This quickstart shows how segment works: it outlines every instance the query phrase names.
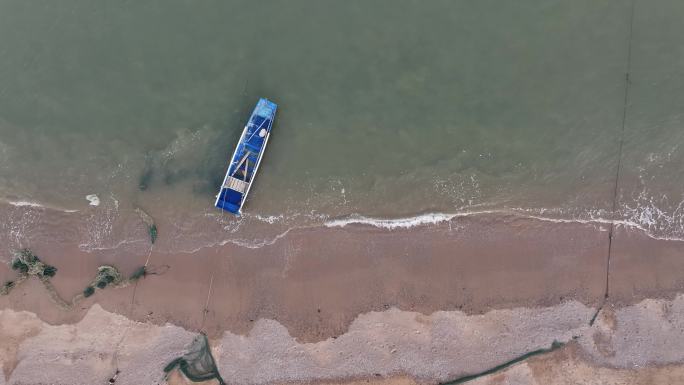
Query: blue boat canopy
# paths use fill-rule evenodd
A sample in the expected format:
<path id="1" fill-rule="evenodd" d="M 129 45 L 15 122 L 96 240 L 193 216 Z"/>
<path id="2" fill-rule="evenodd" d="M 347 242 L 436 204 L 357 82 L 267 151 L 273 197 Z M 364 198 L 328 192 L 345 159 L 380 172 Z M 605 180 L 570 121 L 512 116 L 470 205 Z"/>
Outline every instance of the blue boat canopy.
<path id="1" fill-rule="evenodd" d="M 275 116 L 277 105 L 268 99 L 261 98 L 254 109 L 243 131 L 232 157 L 226 174 L 216 199 L 215 206 L 237 215 L 241 215 L 241 210 L 256 174 L 269 138 Z"/>

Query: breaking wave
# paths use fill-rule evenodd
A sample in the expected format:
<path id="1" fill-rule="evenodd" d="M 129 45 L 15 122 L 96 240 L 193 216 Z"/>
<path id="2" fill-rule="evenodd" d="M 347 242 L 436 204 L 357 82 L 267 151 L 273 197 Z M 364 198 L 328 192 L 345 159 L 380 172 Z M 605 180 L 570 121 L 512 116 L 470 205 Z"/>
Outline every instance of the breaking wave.
<path id="1" fill-rule="evenodd" d="M 408 217 L 390 219 L 369 217 L 357 214 L 351 215 L 344 218 L 329 220 L 324 223 L 325 227 L 336 227 L 340 228 L 355 225 L 364 225 L 389 230 L 414 228 L 444 223 L 463 217 L 492 214 L 509 215 L 542 221 L 558 223 L 575 223 L 599 225 L 615 225 L 641 231 L 653 239 L 665 240 L 684 241 L 684 215 L 682 211 L 683 201 L 672 215 L 654 206 L 640 206 L 636 209 L 627 208 L 614 221 L 606 210 L 590 210 L 580 215 L 563 217 L 563 209 L 533 209 L 513 208 L 497 210 L 469 211 L 454 213 L 429 213 Z"/>
<path id="2" fill-rule="evenodd" d="M 237 219 L 225 217 L 208 212 L 192 218 L 186 216 L 175 218 L 163 229 L 165 237 L 159 246 L 159 251 L 168 252 L 194 253 L 200 250 L 230 244 L 245 248 L 256 249 L 272 245 L 284 239 L 295 230 L 303 230 L 319 228 L 339 229 L 351 226 L 368 226 L 388 231 L 406 230 L 436 226 L 460 226 L 458 218 L 484 216 L 517 218 L 556 223 L 574 223 L 592 225 L 599 231 L 607 231 L 611 225 L 638 231 L 654 239 L 676 241 L 684 241 L 684 202 L 675 205 L 660 201 L 647 199 L 645 195 L 631 205 L 625 204 L 613 220 L 610 211 L 603 209 L 515 208 L 490 209 L 453 212 L 430 212 L 417 215 L 397 218 L 374 217 L 357 214 L 333 218 L 321 214 L 303 213 L 272 215 L 248 214 Z M 91 207 L 71 219 L 78 220 L 77 231 L 79 249 L 88 252 L 99 250 L 122 250 L 135 253 L 146 251 L 149 246 L 146 233 L 138 218 L 122 213 L 119 209 L 117 200 L 113 196 L 100 206 Z M 35 218 L 29 223 L 21 220 L 18 211 L 43 213 L 47 207 L 39 203 L 28 200 L 8 202 L 15 213 L 7 222 L 14 222 L 11 228 L 5 225 L 6 236 L 13 246 L 23 244 L 31 232 L 31 223 L 35 224 Z"/>
<path id="3" fill-rule="evenodd" d="M 14 201 L 9 199 L 6 203 L 12 206 L 17 207 L 27 207 L 39 209 L 46 209 L 65 212 L 66 213 L 72 213 L 77 212 L 80 210 L 72 209 L 67 209 L 44 204 L 35 201 L 23 200 L 18 200 Z"/>
<path id="4" fill-rule="evenodd" d="M 355 214 L 344 218 L 335 219 L 324 222 L 324 227 L 345 227 L 351 225 L 366 225 L 390 230 L 399 229 L 406 229 L 428 225 L 432 225 L 447 222 L 457 217 L 490 213 L 495 211 L 483 211 L 481 212 L 468 212 L 451 214 L 443 213 L 428 213 L 410 217 L 388 219 L 367 217 L 362 215 Z"/>

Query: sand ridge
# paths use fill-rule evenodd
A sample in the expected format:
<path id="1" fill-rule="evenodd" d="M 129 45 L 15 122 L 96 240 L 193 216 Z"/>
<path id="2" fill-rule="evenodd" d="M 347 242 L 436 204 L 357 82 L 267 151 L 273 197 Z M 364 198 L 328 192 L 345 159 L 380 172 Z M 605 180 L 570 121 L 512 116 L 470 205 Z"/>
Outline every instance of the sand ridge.
<path id="1" fill-rule="evenodd" d="M 641 348 L 640 362 L 651 365 L 680 364 L 684 361 L 684 353 L 644 348 L 643 341 L 635 331 L 643 330 L 660 331 L 654 343 L 659 346 L 659 341 L 679 341 L 684 338 L 684 330 L 679 327 L 668 327 L 674 319 L 684 319 L 684 295 L 672 300 L 646 300 L 600 317 L 593 327 L 587 326 L 594 309 L 573 301 L 546 308 L 493 310 L 480 315 L 468 315 L 459 311 L 439 311 L 428 315 L 395 309 L 359 315 L 343 335 L 314 343 L 297 342 L 282 325 L 273 320 L 260 319 L 246 336 L 226 332 L 222 337 L 211 341 L 214 354 L 223 377 L 235 384 L 268 384 L 288 382 L 319 382 L 361 379 L 375 379 L 406 378 L 423 383 L 443 381 L 478 372 L 500 364 L 531 350 L 550 345 L 554 341 L 567 342 L 576 352 L 576 361 L 560 360 L 555 370 L 601 371 L 585 367 L 635 367 L 634 355 Z M 182 355 L 195 333 L 170 324 L 162 326 L 134 321 L 107 311 L 95 303 L 82 320 L 72 325 L 49 325 L 39 320 L 35 314 L 7 309 L 0 311 L 1 330 L 14 338 L 3 341 L 2 362 L 17 362 L 8 374 L 7 384 L 38 385 L 60 383 L 72 385 L 103 383 L 118 368 L 121 372 L 116 383 L 142 385 L 160 383 L 163 366 L 175 357 Z M 510 381 L 501 383 L 537 384 L 532 379 L 542 378 L 535 363 L 545 358 L 535 358 L 502 371 Z M 607 342 L 614 351 L 625 349 L 626 353 L 605 357 L 605 348 L 597 346 Z M 595 337 L 597 333 L 612 333 L 598 343 Z M 123 336 L 124 340 L 119 351 L 115 352 L 116 342 Z M 663 310 L 653 316 L 654 307 Z"/>

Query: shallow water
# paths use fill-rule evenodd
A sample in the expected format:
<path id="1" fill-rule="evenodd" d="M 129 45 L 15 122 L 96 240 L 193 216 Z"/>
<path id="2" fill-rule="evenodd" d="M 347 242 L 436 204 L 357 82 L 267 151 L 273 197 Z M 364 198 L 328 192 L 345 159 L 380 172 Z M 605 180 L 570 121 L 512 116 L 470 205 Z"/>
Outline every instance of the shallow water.
<path id="1" fill-rule="evenodd" d="M 97 224 L 95 233 L 110 231 L 119 211 L 142 205 L 156 218 L 165 217 L 179 236 L 214 228 L 240 239 L 249 220 L 268 225 L 314 222 L 353 214 L 381 218 L 410 217 L 427 212 L 442 213 L 513 208 L 565 218 L 611 217 L 620 138 L 624 139 L 617 208 L 620 218 L 635 222 L 661 235 L 684 236 L 682 161 L 684 157 L 681 105 L 684 100 L 683 4 L 677 0 L 635 1 L 632 38 L 629 42 L 631 3 L 625 0 L 533 1 L 506 2 L 489 0 L 445 1 L 204 1 L 30 1 L 9 0 L 0 5 L 0 196 L 12 202 L 29 202 L 85 212 Z M 243 123 L 259 96 L 269 97 L 280 105 L 273 136 L 241 221 L 214 211 L 211 205 Z M 626 71 L 631 81 L 625 105 Z M 92 205 L 91 193 L 97 196 L 101 206 Z"/>

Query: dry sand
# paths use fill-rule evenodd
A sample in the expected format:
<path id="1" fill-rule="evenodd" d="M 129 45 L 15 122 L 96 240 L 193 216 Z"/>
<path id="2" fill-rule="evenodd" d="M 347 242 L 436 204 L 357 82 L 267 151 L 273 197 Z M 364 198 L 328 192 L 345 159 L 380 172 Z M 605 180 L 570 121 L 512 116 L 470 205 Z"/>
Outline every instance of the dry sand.
<path id="1" fill-rule="evenodd" d="M 622 368 L 617 368 L 598 366 L 585 359 L 581 351 L 574 345 L 544 356 L 535 357 L 494 374 L 479 378 L 467 384 L 472 385 L 661 385 L 673 385 L 684 384 L 684 365 L 653 365 L 648 367 Z"/>
<path id="2" fill-rule="evenodd" d="M 219 369 L 228 383 L 245 384 L 331 382 L 346 378 L 379 383 L 434 383 L 484 371 L 533 350 L 549 346 L 554 340 L 567 343 L 566 348 L 531 358 L 494 374 L 473 380 L 473 384 L 668 384 L 684 375 L 684 352 L 679 348 L 684 337 L 684 329 L 671 321 L 684 319 L 684 295 L 672 300 L 648 300 L 613 311 L 606 311 L 592 327 L 587 324 L 594 310 L 574 301 L 550 307 L 530 309 L 493 310 L 481 315 L 467 315 L 460 311 L 438 312 L 427 315 L 395 309 L 364 314 L 355 319 L 347 332 L 337 338 L 313 343 L 298 343 L 281 324 L 272 320 L 260 320 L 246 336 L 226 332 L 222 337 L 211 341 Z M 118 384 L 157 384 L 162 380 L 162 366 L 183 353 L 195 334 L 173 325 L 158 326 L 134 321 L 104 310 L 97 304 L 90 308 L 82 320 L 72 325 L 48 325 L 29 312 L 1 311 L 3 346 L 0 357 L 8 384 L 68 384 L 72 385 L 104 383 L 119 368 Z M 183 383 L 182 377 L 175 373 L 170 383 Z M 654 307 L 669 311 L 652 313 Z"/>

